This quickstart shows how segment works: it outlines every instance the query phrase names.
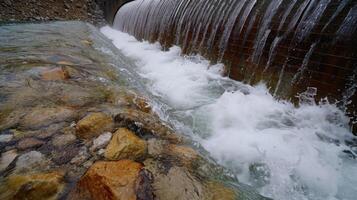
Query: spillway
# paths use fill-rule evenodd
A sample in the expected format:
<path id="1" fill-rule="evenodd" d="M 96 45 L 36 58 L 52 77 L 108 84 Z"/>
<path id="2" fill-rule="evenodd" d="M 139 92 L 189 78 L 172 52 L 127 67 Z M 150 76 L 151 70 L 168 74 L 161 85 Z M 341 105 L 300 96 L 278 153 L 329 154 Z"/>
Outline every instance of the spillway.
<path id="1" fill-rule="evenodd" d="M 118 11 L 114 24 L 115 28 L 133 35 L 138 39 L 152 42 L 159 41 L 165 50 L 174 45 L 181 46 L 183 54 L 191 55 L 200 54 L 214 63 L 223 63 L 225 67 L 225 74 L 232 78 L 252 85 L 262 81 L 266 83 L 270 91 L 277 97 L 281 97 L 296 102 L 295 96 L 306 91 L 309 87 L 317 89 L 315 100 L 327 97 L 329 101 L 333 103 L 337 102 L 342 109 L 346 108 L 352 119 L 351 123 L 355 128 L 357 93 L 356 95 L 357 71 L 356 47 L 357 43 L 357 1 L 352 0 L 219 0 L 137 0 L 126 4 Z"/>

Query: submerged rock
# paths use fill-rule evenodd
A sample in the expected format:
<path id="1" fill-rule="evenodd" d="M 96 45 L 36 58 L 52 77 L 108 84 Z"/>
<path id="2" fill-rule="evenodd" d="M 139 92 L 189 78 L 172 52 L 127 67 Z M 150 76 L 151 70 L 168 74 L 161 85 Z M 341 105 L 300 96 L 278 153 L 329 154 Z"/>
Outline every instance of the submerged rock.
<path id="1" fill-rule="evenodd" d="M 152 110 L 151 106 L 149 105 L 148 100 L 130 91 L 126 91 L 125 89 L 113 88 L 111 91 L 110 95 L 108 97 L 107 101 L 115 105 L 130 107 L 134 108 L 146 113 L 150 113 Z"/>
<path id="2" fill-rule="evenodd" d="M 64 187 L 64 179 L 63 181 L 64 172 L 55 171 L 53 172 L 18 175 L 12 175 L 7 178 L 5 184 L 0 187 L 0 199 L 30 199 L 43 200 L 56 199 L 62 191 Z"/>
<path id="3" fill-rule="evenodd" d="M 85 117 L 78 122 L 76 126 L 76 130 L 77 136 L 83 139 L 90 139 L 94 137 L 96 137 L 105 132 L 112 131 L 112 130 L 114 126 L 113 119 L 109 116 L 103 113 L 90 113 Z"/>
<path id="4" fill-rule="evenodd" d="M 39 147 L 44 144 L 44 142 L 35 138 L 25 138 L 21 140 L 20 140 L 17 146 L 18 149 L 21 150 L 26 150 L 26 149 Z"/>
<path id="5" fill-rule="evenodd" d="M 56 68 L 44 70 L 41 75 L 43 80 L 65 80 L 69 78 L 69 74 L 65 69 L 60 67 L 56 67 Z"/>
<path id="6" fill-rule="evenodd" d="M 61 89 L 59 98 L 60 102 L 68 106 L 75 107 L 80 107 L 87 106 L 93 104 L 98 104 L 101 102 L 105 101 L 106 95 L 106 90 L 103 88 L 97 85 L 91 84 L 83 85 L 63 84 L 62 86 L 61 84 Z"/>
<path id="7" fill-rule="evenodd" d="M 74 110 L 71 109 L 66 107 L 43 107 L 39 106 L 34 108 L 21 120 L 20 125 L 25 129 L 37 129 L 39 128 L 48 126 L 52 124 L 65 121 L 69 121 L 73 120 L 76 114 L 75 114 Z"/>
<path id="8" fill-rule="evenodd" d="M 79 154 L 80 149 L 79 145 L 74 143 L 75 144 L 65 145 L 67 146 L 57 148 L 53 153 L 52 151 L 52 161 L 54 161 L 57 165 L 61 165 L 69 163 L 73 158 Z"/>
<path id="9" fill-rule="evenodd" d="M 173 143 L 182 143 L 184 140 L 184 138 L 173 132 L 168 126 L 164 125 L 162 121 L 156 116 L 152 114 L 150 114 L 133 109 L 124 109 L 117 113 L 115 117 L 115 122 L 121 126 L 128 127 L 138 133 L 142 135 L 150 135 L 162 139 L 168 140 Z"/>
<path id="10" fill-rule="evenodd" d="M 75 200 L 79 199 L 96 200 L 117 200 L 121 199 L 126 200 L 136 200 L 136 184 L 139 178 L 139 174 L 144 165 L 133 161 L 127 160 L 122 160 L 120 161 L 112 161 L 108 162 L 100 161 L 93 164 L 83 177 L 79 180 L 77 184 L 74 188 L 70 193 L 68 199 Z"/>
<path id="11" fill-rule="evenodd" d="M 154 176 L 153 187 L 155 196 L 159 199 L 164 200 L 176 199 L 177 200 L 188 200 L 186 199 L 194 200 L 205 199 L 204 186 L 200 181 L 190 174 L 186 168 L 174 166 L 167 170 L 162 170 L 162 166 L 158 163 L 152 160 L 147 160 L 143 163 L 145 163 L 145 168 L 151 172 Z"/>
<path id="12" fill-rule="evenodd" d="M 173 144 L 169 144 L 167 148 L 167 152 L 170 156 L 178 158 L 181 163 L 188 165 L 192 164 L 192 162 L 199 158 L 199 154 L 193 149 L 191 147 L 178 145 Z"/>
<path id="13" fill-rule="evenodd" d="M 69 162 L 72 164 L 79 165 L 85 162 L 90 156 L 86 147 L 83 147 L 79 150 L 78 155 L 77 155 Z"/>
<path id="14" fill-rule="evenodd" d="M 234 189 L 228 187 L 219 182 L 213 181 L 212 181 L 205 184 L 206 186 L 206 199 L 213 200 L 234 200 L 239 199 L 238 196 L 234 190 Z"/>
<path id="15" fill-rule="evenodd" d="M 52 142 L 53 146 L 57 147 L 61 147 L 72 143 L 75 142 L 76 138 L 76 136 L 72 134 L 64 134 L 56 136 L 52 139 Z"/>
<path id="16" fill-rule="evenodd" d="M 146 154 L 147 150 L 147 146 L 146 141 L 143 140 L 138 137 L 131 131 L 125 128 L 119 128 L 114 134 L 109 144 L 106 149 L 105 156 L 107 159 L 112 160 L 129 159 L 133 159 L 133 160 L 141 158 Z"/>
<path id="17" fill-rule="evenodd" d="M 1 135 L 0 136 L 0 143 L 3 142 L 9 142 L 15 137 L 11 134 L 3 134 Z"/>
<path id="18" fill-rule="evenodd" d="M 254 163 L 249 166 L 249 177 L 251 182 L 257 187 L 262 187 L 270 182 L 271 175 L 269 167 L 266 164 L 262 163 Z"/>
<path id="19" fill-rule="evenodd" d="M 10 164 L 14 161 L 18 154 L 17 155 L 17 150 L 13 149 L 15 150 L 12 150 L 5 152 L 1 154 L 0 163 L 0 172 L 4 171 Z"/>
<path id="20" fill-rule="evenodd" d="M 16 164 L 16 170 L 19 171 L 32 171 L 37 169 L 41 169 L 42 170 L 48 168 L 49 168 L 50 163 L 45 157 L 43 154 L 37 151 L 30 151 L 30 152 L 23 154 L 22 155 L 18 157 Z"/>

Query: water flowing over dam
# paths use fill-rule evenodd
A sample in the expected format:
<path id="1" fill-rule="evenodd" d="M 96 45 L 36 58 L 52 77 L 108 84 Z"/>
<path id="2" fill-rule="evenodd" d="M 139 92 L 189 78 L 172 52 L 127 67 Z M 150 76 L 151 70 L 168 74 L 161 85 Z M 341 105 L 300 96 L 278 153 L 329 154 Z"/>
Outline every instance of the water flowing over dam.
<path id="1" fill-rule="evenodd" d="M 357 0 L 81 0 L 31 1 L 5 0 L 0 2 L 0 199 L 119 200 L 356 200 L 357 190 Z"/>
<path id="2" fill-rule="evenodd" d="M 357 183 L 356 164 L 356 139 L 350 130 L 356 128 L 357 46 L 357 1 L 352 0 L 191 0 L 137 0 L 125 4 L 118 11 L 112 28 L 104 26 L 101 30 L 123 54 L 132 59 L 136 65 L 131 69 L 135 78 L 151 96 L 151 105 L 161 118 L 171 124 L 180 132 L 187 134 L 215 160 L 220 164 L 228 168 L 233 175 L 238 177 L 240 182 L 251 186 L 264 196 L 280 200 L 293 200 L 354 199 L 357 193 L 354 187 Z"/>
<path id="3" fill-rule="evenodd" d="M 357 38 L 357 1 L 352 0 L 220 0 L 137 0 L 126 4 L 118 11 L 113 27 L 133 35 L 138 39 L 152 42 L 159 41 L 165 50 L 175 44 L 182 48 L 182 53 L 190 55 L 199 54 L 207 58 L 213 63 L 219 62 L 225 64 L 225 73 L 234 79 L 253 84 L 264 81 L 273 95 L 297 101 L 295 96 L 308 90 L 319 100 L 327 96 L 330 102 L 338 101 L 338 106 L 348 108 L 347 112 L 352 118 L 352 124 L 356 124 L 356 108 L 357 96 L 356 92 L 357 74 Z"/>

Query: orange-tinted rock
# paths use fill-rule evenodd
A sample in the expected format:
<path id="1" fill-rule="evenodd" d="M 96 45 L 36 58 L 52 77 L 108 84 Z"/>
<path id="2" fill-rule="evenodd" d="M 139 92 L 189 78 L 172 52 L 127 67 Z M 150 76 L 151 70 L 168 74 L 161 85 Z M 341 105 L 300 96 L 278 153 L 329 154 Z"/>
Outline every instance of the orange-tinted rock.
<path id="1" fill-rule="evenodd" d="M 81 199 L 94 200 L 136 200 L 136 184 L 139 177 L 140 170 L 144 167 L 142 164 L 129 160 L 123 160 L 119 161 L 113 161 L 109 162 L 101 161 L 94 163 L 86 173 L 79 181 L 75 187 L 70 193 L 68 199 L 75 200 Z"/>
<path id="2" fill-rule="evenodd" d="M 131 159 L 135 160 L 142 157 L 146 154 L 147 150 L 147 146 L 146 141 L 142 140 L 131 131 L 125 128 L 119 128 L 114 134 L 106 149 L 105 153 L 105 157 L 110 160 Z"/>
<path id="3" fill-rule="evenodd" d="M 67 71 L 60 67 L 57 67 L 55 68 L 43 71 L 42 74 L 42 79 L 45 80 L 65 80 L 69 78 L 69 75 Z"/>
<path id="4" fill-rule="evenodd" d="M 0 199 L 21 199 L 38 200 L 42 200 L 57 199 L 58 195 L 60 194 L 64 187 L 63 183 L 63 179 L 64 173 L 55 171 L 57 172 L 39 173 L 27 175 L 13 175 L 9 176 L 4 184 L 0 188 Z"/>
<path id="5" fill-rule="evenodd" d="M 83 139 L 88 139 L 99 136 L 100 135 L 105 132 L 111 132 L 114 126 L 113 119 L 109 116 L 103 113 L 90 113 L 85 117 L 78 122 L 76 126 L 76 130 L 77 136 Z"/>

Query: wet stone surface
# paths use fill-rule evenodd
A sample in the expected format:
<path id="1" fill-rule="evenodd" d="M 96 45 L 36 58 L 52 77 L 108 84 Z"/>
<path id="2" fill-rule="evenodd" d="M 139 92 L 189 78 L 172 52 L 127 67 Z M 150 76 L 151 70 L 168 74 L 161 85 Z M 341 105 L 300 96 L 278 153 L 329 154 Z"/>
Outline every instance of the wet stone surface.
<path id="1" fill-rule="evenodd" d="M 120 73 L 117 67 L 126 65 L 120 59 L 116 59 L 113 55 L 123 56 L 115 51 L 107 40 L 93 26 L 80 22 L 59 22 L 47 24 L 30 24 L 0 26 L 0 56 L 5 59 L 0 60 L 0 199 L 176 199 L 237 199 L 237 188 L 224 184 L 223 175 L 204 170 L 214 168 L 212 164 L 193 148 L 188 139 L 177 133 L 168 125 L 163 123 L 151 109 L 145 98 L 129 87 L 130 81 L 127 74 Z"/>

